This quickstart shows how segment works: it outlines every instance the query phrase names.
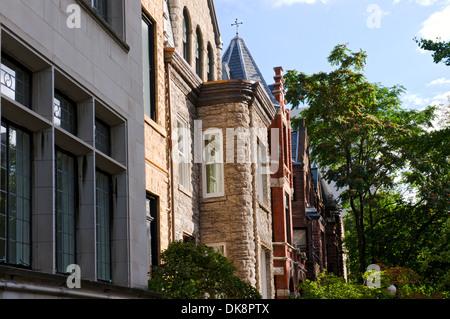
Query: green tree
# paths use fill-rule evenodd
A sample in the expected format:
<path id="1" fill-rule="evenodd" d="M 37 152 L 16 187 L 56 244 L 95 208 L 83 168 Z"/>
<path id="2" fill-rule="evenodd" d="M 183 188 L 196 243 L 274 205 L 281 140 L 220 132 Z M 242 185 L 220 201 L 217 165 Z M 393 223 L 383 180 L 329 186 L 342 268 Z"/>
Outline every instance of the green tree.
<path id="1" fill-rule="evenodd" d="M 444 42 L 437 39 L 436 41 L 424 39 L 423 38 L 419 39 L 415 38 L 415 42 L 418 44 L 421 49 L 434 52 L 432 55 L 434 63 L 438 63 L 443 62 L 445 65 L 450 66 L 450 42 Z"/>
<path id="2" fill-rule="evenodd" d="M 232 262 L 215 250 L 202 244 L 195 244 L 191 242 L 185 243 L 181 241 L 171 242 L 168 248 L 161 254 L 162 264 L 155 267 L 152 271 L 151 275 L 152 279 L 149 282 L 149 290 L 163 293 L 163 298 L 174 299 L 203 299 L 208 298 L 215 299 L 219 298 L 224 299 L 260 299 L 261 296 L 257 290 L 249 284 L 237 277 L 234 273 L 236 268 Z"/>
<path id="3" fill-rule="evenodd" d="M 285 75 L 286 99 L 294 108 L 303 103 L 310 105 L 301 113 L 307 124 L 312 159 L 318 166 L 328 168 L 325 178 L 344 190 L 341 194 L 342 202 L 348 207 L 354 231 L 356 244 L 353 251 L 358 253 L 357 261 L 359 274 L 363 274 L 368 264 L 376 261 L 368 249 L 368 237 L 369 245 L 374 242 L 374 234 L 382 221 L 391 217 L 397 207 L 405 202 L 397 187 L 397 181 L 417 154 L 411 148 L 408 153 L 404 146 L 425 133 L 430 124 L 435 112 L 432 107 L 420 112 L 401 108 L 400 95 L 405 91 L 402 86 L 385 87 L 380 84 L 369 83 L 363 73 L 367 57 L 364 51 L 352 52 L 344 45 L 337 45 L 330 54 L 328 60 L 336 69 L 328 73 L 322 72 L 310 75 L 291 70 Z"/>

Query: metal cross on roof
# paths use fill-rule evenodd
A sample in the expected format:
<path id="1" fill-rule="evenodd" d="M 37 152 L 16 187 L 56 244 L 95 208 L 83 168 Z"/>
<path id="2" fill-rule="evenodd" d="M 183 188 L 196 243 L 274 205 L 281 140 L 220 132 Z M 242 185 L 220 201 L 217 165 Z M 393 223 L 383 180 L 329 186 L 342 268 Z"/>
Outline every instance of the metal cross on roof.
<path id="1" fill-rule="evenodd" d="M 231 24 L 231 26 L 236 26 L 236 35 L 238 35 L 238 31 L 239 25 L 241 25 L 244 23 L 242 22 L 238 22 L 238 21 L 237 17 L 234 24 Z"/>

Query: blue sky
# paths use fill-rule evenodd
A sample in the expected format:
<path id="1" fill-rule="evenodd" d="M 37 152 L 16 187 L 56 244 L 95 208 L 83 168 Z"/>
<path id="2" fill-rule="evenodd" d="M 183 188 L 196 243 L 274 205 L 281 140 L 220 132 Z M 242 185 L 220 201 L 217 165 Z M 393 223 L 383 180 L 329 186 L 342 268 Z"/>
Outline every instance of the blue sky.
<path id="1" fill-rule="evenodd" d="M 370 82 L 378 82 L 386 86 L 403 85 L 407 91 L 402 97 L 404 107 L 418 109 L 434 103 L 448 102 L 447 96 L 450 95 L 450 66 L 433 63 L 430 52 L 420 50 L 414 41 L 414 37 L 434 39 L 439 36 L 443 41 L 450 41 L 450 0 L 267 0 L 214 0 L 225 50 L 236 33 L 236 28 L 231 26 L 236 18 L 245 23 L 239 27 L 239 34 L 245 41 L 269 85 L 273 83 L 273 67 L 281 66 L 286 70 L 294 69 L 309 74 L 332 69 L 326 59 L 335 45 L 346 43 L 352 51 L 365 50 L 368 56 L 365 74 Z"/>

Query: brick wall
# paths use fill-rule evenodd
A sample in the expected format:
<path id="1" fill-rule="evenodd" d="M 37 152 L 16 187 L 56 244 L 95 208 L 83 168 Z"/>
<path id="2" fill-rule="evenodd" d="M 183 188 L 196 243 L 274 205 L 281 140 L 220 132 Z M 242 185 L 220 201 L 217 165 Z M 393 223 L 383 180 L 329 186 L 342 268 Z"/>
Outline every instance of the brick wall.
<path id="1" fill-rule="evenodd" d="M 163 1 L 159 1 L 141 0 L 143 12 L 147 14 L 154 24 L 155 32 L 155 64 L 156 72 L 155 76 L 156 90 L 156 121 L 151 120 L 148 116 L 144 115 L 145 129 L 145 159 L 146 191 L 150 194 L 157 196 L 159 200 L 159 212 L 160 244 L 160 250 L 166 249 L 169 243 L 171 234 L 170 220 L 169 183 L 169 164 L 167 154 L 167 136 L 168 132 L 167 127 L 166 78 L 164 60 L 164 18 Z"/>

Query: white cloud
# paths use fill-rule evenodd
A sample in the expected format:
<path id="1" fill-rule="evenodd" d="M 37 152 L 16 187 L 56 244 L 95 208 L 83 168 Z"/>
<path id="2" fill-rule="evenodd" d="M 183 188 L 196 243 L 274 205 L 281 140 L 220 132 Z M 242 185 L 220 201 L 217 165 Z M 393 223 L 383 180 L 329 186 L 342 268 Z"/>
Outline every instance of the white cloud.
<path id="1" fill-rule="evenodd" d="M 428 6 L 432 5 L 438 1 L 439 0 L 416 0 L 416 4 L 417 3 L 420 5 L 424 6 Z"/>
<path id="2" fill-rule="evenodd" d="M 426 84 L 426 86 L 437 86 L 446 85 L 450 84 L 450 79 L 447 79 L 444 77 L 432 81 Z"/>
<path id="3" fill-rule="evenodd" d="M 275 0 L 275 1 L 273 4 L 274 7 L 279 7 L 285 5 L 291 5 L 296 3 L 300 3 L 313 4 L 317 2 L 321 2 L 325 4 L 329 3 L 331 1 L 329 0 Z"/>
<path id="4" fill-rule="evenodd" d="M 432 105 L 437 105 L 443 103 L 449 103 L 450 101 L 450 91 L 434 96 L 432 100 Z"/>
<path id="5" fill-rule="evenodd" d="M 426 20 L 422 24 L 422 28 L 419 32 L 419 36 L 426 39 L 431 40 L 435 40 L 438 38 L 443 41 L 450 41 L 450 5 L 439 11 L 434 13 Z"/>
<path id="6" fill-rule="evenodd" d="M 424 98 L 418 94 L 412 93 L 407 92 L 403 98 L 403 101 L 406 105 L 406 107 L 411 107 L 411 106 L 415 107 L 422 106 L 426 106 L 430 104 L 431 99 L 427 98 Z"/>
<path id="7" fill-rule="evenodd" d="M 422 6 L 430 6 L 438 2 L 441 2 L 448 3 L 448 0 L 441 1 L 439 0 L 409 0 L 410 3 L 413 2 L 418 4 Z M 401 2 L 403 0 L 394 0 L 392 4 L 395 5 Z"/>

